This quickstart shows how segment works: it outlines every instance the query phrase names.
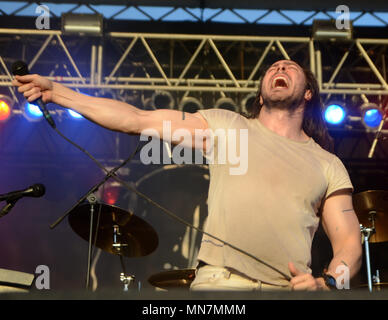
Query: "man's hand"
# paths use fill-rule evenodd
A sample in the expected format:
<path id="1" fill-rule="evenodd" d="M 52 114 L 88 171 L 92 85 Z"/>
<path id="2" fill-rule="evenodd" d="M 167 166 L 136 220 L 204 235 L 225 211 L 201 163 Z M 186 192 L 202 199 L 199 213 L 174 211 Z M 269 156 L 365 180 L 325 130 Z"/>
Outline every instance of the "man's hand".
<path id="1" fill-rule="evenodd" d="M 53 82 L 39 75 L 35 74 L 30 74 L 28 75 L 20 76 L 16 75 L 15 78 L 12 82 L 13 85 L 18 87 L 18 92 L 23 93 L 24 97 L 30 102 L 34 101 L 39 98 L 42 98 L 43 102 L 47 103 L 52 101 L 53 96 L 52 92 L 53 88 Z"/>
<path id="2" fill-rule="evenodd" d="M 311 274 L 302 272 L 297 269 L 296 268 L 292 262 L 289 262 L 288 265 L 292 278 L 290 281 L 292 288 L 292 290 L 306 290 L 310 291 L 323 290 L 329 290 L 326 286 L 323 278 L 314 278 Z"/>

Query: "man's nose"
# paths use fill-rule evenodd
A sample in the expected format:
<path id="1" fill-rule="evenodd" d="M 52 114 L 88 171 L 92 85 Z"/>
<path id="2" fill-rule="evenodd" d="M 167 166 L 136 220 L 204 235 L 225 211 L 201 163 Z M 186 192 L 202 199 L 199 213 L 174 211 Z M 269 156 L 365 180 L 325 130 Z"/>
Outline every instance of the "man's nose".
<path id="1" fill-rule="evenodd" d="M 279 70 L 284 71 L 285 70 L 285 66 L 283 65 L 279 65 L 277 69 L 277 71 L 281 71 Z"/>

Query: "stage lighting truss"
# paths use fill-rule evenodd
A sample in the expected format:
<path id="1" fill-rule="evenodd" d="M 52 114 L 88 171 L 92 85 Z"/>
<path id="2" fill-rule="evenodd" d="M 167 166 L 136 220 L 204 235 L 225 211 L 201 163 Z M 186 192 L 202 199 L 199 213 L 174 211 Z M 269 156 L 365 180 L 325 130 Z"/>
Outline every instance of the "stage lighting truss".
<path id="1" fill-rule="evenodd" d="M 0 94 L 0 122 L 4 122 L 8 121 L 12 114 L 12 110 L 14 102 L 13 99 L 6 95 Z"/>
<path id="2" fill-rule="evenodd" d="M 218 106 L 239 112 L 248 110 L 248 96 L 252 99 L 260 85 L 260 77 L 270 64 L 279 59 L 292 59 L 299 57 L 298 61 L 309 67 L 317 79 L 322 97 L 328 100 L 330 96 L 381 96 L 388 95 L 388 84 L 384 75 L 384 64 L 378 63 L 383 60 L 388 43 L 388 39 L 375 39 L 359 38 L 345 43 L 321 46 L 312 37 L 280 37 L 183 34 L 108 32 L 104 34 L 104 41 L 99 42 L 93 37 L 83 37 L 83 58 L 75 56 L 79 49 L 79 36 L 64 36 L 60 30 L 12 29 L 0 29 L 0 38 L 4 38 L 14 46 L 23 46 L 27 57 L 32 57 L 27 63 L 32 73 L 40 73 L 52 80 L 81 91 L 88 89 L 113 91 L 119 97 L 136 94 L 140 97 L 146 96 L 150 98 L 140 101 L 119 99 L 151 111 L 157 108 L 178 109 L 180 105 L 175 103 L 184 97 L 201 96 L 200 103 L 208 108 Z M 0 51 L 0 84 L 14 92 L 9 67 L 16 58 L 8 51 Z M 233 97 L 234 101 L 224 105 L 216 104 L 216 99 L 220 97 Z M 55 116 L 65 119 L 71 118 L 67 111 L 54 110 Z M 13 113 L 25 113 L 18 102 L 19 110 L 13 109 Z M 352 126 L 339 127 L 350 131 Z M 348 122 L 356 121 L 349 116 Z M 157 102 L 158 96 L 163 103 Z M 357 122 L 362 125 L 359 116 Z M 235 58 L 245 56 L 242 60 Z M 46 66 L 53 66 L 51 70 Z"/>
<path id="3" fill-rule="evenodd" d="M 250 0 L 230 1 L 204 1 L 166 1 L 160 0 L 156 1 L 134 0 L 129 1 L 119 0 L 91 0 L 87 1 L 71 0 L 62 1 L 54 0 L 45 3 L 50 11 L 50 16 L 57 17 L 67 12 L 90 13 L 99 13 L 109 21 L 122 21 L 135 22 L 144 21 L 153 22 L 157 21 L 166 22 L 217 23 L 232 23 L 236 25 L 259 24 L 281 24 L 287 27 L 297 25 L 310 26 L 314 18 L 321 17 L 335 19 L 340 16 L 334 9 L 334 3 L 331 11 L 323 7 L 331 7 L 331 5 L 320 5 L 315 2 L 297 2 L 284 6 L 282 2 L 254 3 Z M 384 27 L 388 22 L 384 5 L 376 5 L 377 1 L 373 1 L 366 6 L 364 2 L 352 3 L 350 8 L 353 14 L 351 18 L 358 26 L 367 26 Z M 16 1 L 0 1 L 3 16 L 20 17 L 18 16 L 36 18 L 36 7 L 42 3 L 36 0 L 18 0 Z M 322 7 L 319 11 L 318 7 Z"/>
<path id="4" fill-rule="evenodd" d="M 78 36 L 64 37 L 60 30 L 44 30 L 0 29 L 0 37 L 10 38 L 15 42 L 27 47 L 31 44 L 31 48 L 26 48 L 31 54 L 31 60 L 27 61 L 30 70 L 38 72 L 49 65 L 54 67 L 44 75 L 51 79 L 71 87 L 80 89 L 84 88 L 119 90 L 184 92 L 239 93 L 243 94 L 256 93 L 260 82 L 259 77 L 272 62 L 281 59 L 292 59 L 300 55 L 304 57 L 302 62 L 314 73 L 317 78 L 321 94 L 388 95 L 388 84 L 383 75 L 382 67 L 378 67 L 377 61 L 381 61 L 388 39 L 353 39 L 346 47 L 336 45 L 319 47 L 314 39 L 309 37 L 285 37 L 214 35 L 108 32 L 104 36 L 104 41 L 96 42 L 92 36 L 89 41 L 84 37 L 83 51 L 90 54 L 77 61 L 75 54 L 79 48 Z M 11 86 L 10 73 L 5 62 L 0 69 L 0 80 L 4 86 Z M 3 61 L 13 61 L 14 57 L 0 52 L 0 56 Z M 332 50 L 328 56 L 334 56 L 339 60 L 325 59 L 325 51 Z M 355 80 L 352 70 L 360 73 Z M 244 56 L 243 60 L 236 59 L 236 56 Z M 143 57 L 139 61 L 132 57 Z M 352 59 L 357 60 L 357 64 L 352 63 Z M 114 55 L 112 50 L 118 50 Z M 169 52 L 175 52 L 170 57 Z M 90 69 L 83 66 L 90 65 Z"/>

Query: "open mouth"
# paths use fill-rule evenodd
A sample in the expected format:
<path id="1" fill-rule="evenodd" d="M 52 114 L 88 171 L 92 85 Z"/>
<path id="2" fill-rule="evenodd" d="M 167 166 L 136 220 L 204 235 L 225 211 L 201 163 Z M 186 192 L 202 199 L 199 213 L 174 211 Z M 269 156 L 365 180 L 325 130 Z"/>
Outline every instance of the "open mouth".
<path id="1" fill-rule="evenodd" d="M 272 82 L 272 88 L 288 88 L 288 80 L 283 76 L 278 76 L 274 78 Z"/>

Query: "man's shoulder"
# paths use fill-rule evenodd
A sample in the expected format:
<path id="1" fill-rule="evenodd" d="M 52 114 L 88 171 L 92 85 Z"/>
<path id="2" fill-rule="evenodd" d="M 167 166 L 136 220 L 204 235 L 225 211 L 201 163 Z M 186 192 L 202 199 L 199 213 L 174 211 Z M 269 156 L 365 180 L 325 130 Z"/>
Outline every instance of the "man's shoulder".
<path id="1" fill-rule="evenodd" d="M 242 125 L 246 125 L 248 121 L 248 119 L 244 116 L 237 112 L 229 110 L 213 108 L 214 109 L 205 109 L 198 111 L 208 122 L 211 121 L 216 121 L 221 124 L 221 123 L 229 127 L 230 125 L 238 123 Z"/>
<path id="2" fill-rule="evenodd" d="M 214 108 L 210 108 L 208 109 L 204 109 L 197 111 L 200 113 L 204 115 L 209 115 L 222 117 L 229 118 L 236 118 L 243 117 L 241 114 L 235 111 L 224 109 Z"/>
<path id="3" fill-rule="evenodd" d="M 324 149 L 317 143 L 313 140 L 313 145 L 312 143 L 313 149 L 313 153 L 317 158 L 320 162 L 322 162 L 328 166 L 334 162 L 341 162 L 340 158 L 335 154 L 328 151 Z"/>

